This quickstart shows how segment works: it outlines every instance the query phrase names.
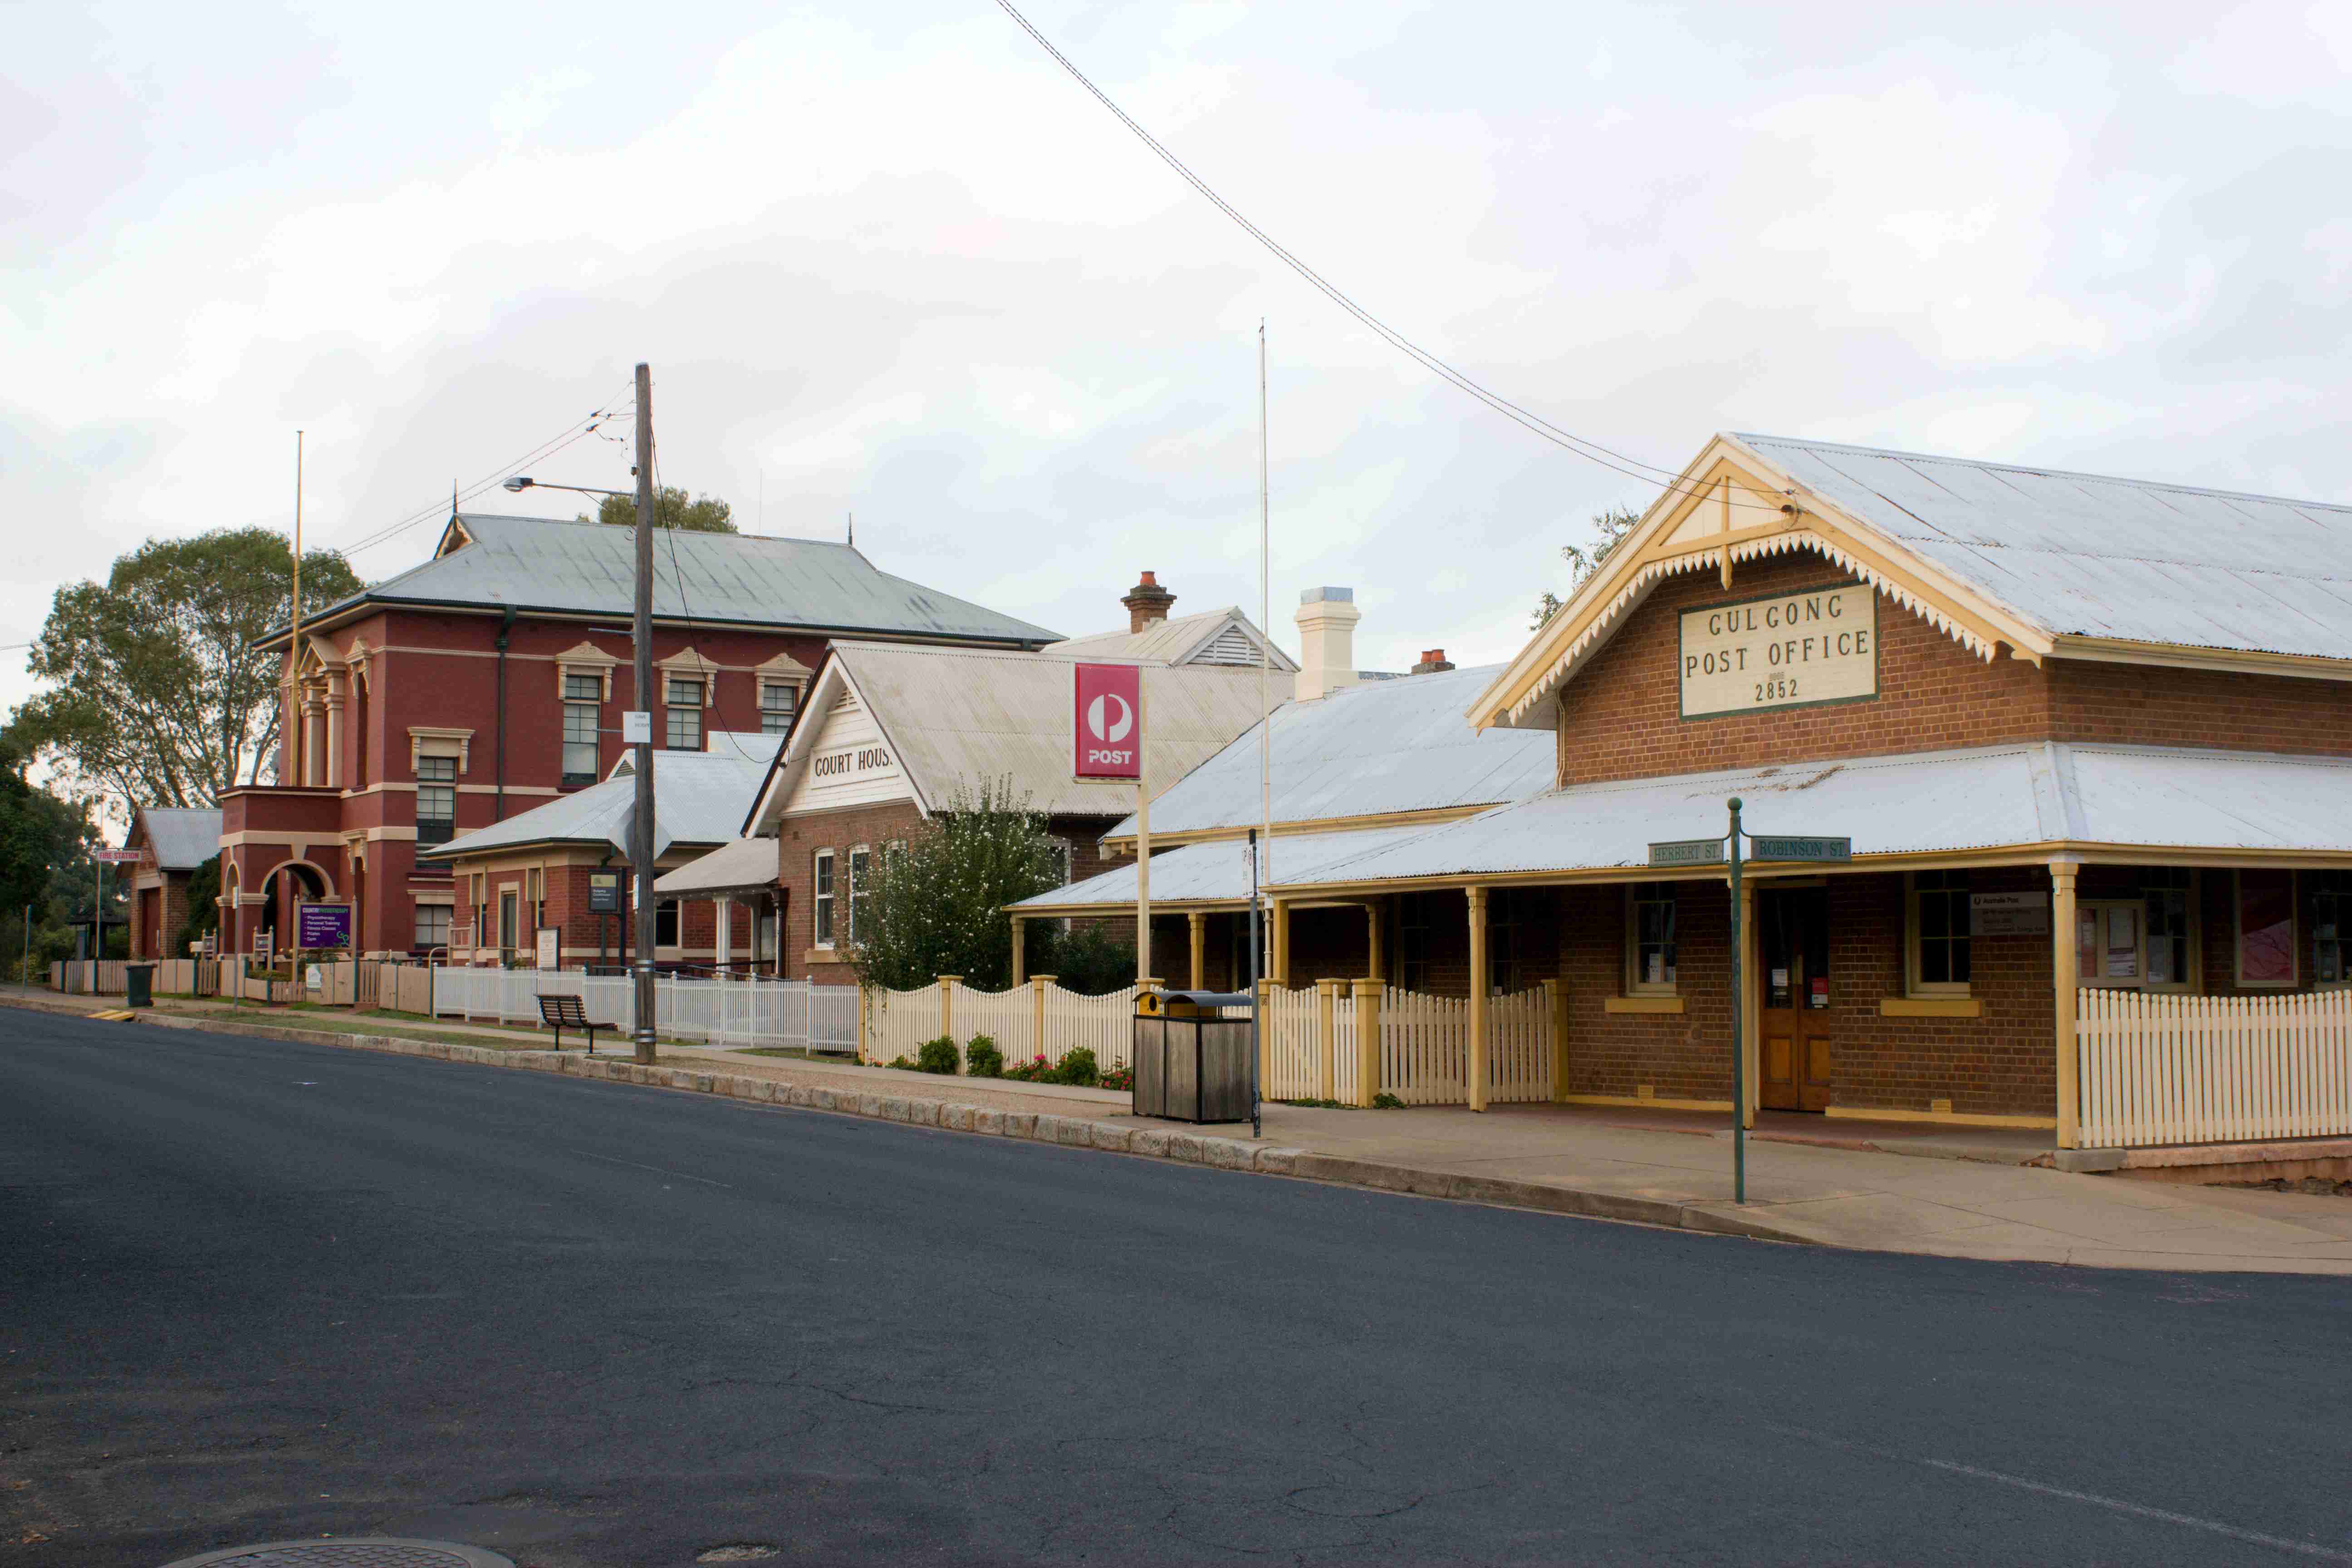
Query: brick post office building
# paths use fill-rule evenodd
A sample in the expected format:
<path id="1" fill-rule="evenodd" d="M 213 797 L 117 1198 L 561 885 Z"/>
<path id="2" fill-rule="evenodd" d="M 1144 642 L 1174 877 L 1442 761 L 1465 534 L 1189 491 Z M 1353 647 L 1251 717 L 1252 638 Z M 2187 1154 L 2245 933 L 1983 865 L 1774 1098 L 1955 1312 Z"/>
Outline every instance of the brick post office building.
<path id="1" fill-rule="evenodd" d="M 679 531 L 656 552 L 653 691 L 632 691 L 633 530 L 582 522 L 467 514 L 452 517 L 430 560 L 304 620 L 299 648 L 279 634 L 289 675 L 276 784 L 224 792 L 221 826 L 223 941 L 237 952 L 283 943 L 296 897 L 353 899 L 358 947 L 369 953 L 423 953 L 449 944 L 461 900 L 446 866 L 418 861 L 417 853 L 602 781 L 621 757 L 620 712 L 650 706 L 657 744 L 698 752 L 713 732 L 783 732 L 832 637 L 1021 649 L 1055 640 L 1055 633 L 879 571 L 852 546 L 826 542 Z"/>
<path id="2" fill-rule="evenodd" d="M 2325 1151 L 2352 1132 L 2352 508 L 1756 436 L 1712 439 L 1596 573 L 1466 707 L 1466 727 L 1530 731 L 1555 742 L 1553 786 L 1523 802 L 1273 870 L 1276 916 L 1317 903 L 1423 901 L 1418 922 L 1465 963 L 1427 967 L 1422 984 L 1467 998 L 1468 1102 L 1494 1095 L 1496 990 L 1540 984 L 1556 1003 L 1551 1059 L 1514 1081 L 1514 1093 L 1578 1102 L 1730 1110 L 1736 1048 L 1757 1110 L 2049 1129 L 2056 1144 L 2196 1164 L 2195 1146 L 2285 1138 Z M 1731 905 L 1722 866 L 1651 867 L 1649 844 L 1721 837 L 1732 796 L 1756 835 L 1849 837 L 1850 863 L 1762 859 L 1744 887 L 1742 1037 L 1731 1032 Z M 1319 963 L 1361 975 L 1397 963 L 1361 938 Z"/>

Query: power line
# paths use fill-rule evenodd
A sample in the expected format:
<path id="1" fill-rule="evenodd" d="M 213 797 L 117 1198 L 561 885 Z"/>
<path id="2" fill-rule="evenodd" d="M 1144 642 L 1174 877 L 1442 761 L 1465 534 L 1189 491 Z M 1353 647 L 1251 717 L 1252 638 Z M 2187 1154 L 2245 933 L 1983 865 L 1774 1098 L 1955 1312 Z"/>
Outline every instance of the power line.
<path id="1" fill-rule="evenodd" d="M 602 434 L 599 426 L 634 412 L 629 388 L 625 387 L 623 395 L 520 456 L 503 464 L 469 485 L 457 488 L 457 500 L 461 503 L 483 493 L 526 467 L 551 456 L 591 434 Z M 346 557 L 377 546 L 422 523 L 442 518 L 441 502 L 437 500 L 341 550 Z"/>
<path id="2" fill-rule="evenodd" d="M 1115 102 L 1047 38 L 1008 0 L 996 0 L 1002 9 L 1088 92 L 1199 194 L 1318 291 L 1389 343 L 1443 379 L 1541 437 L 1598 465 L 1674 493 L 1695 496 L 1709 493 L 1683 483 L 1679 470 L 1663 468 L 1576 435 L 1494 392 L 1387 325 L 1240 213 Z M 1779 509 L 1734 500 L 1732 504 L 1766 511 Z"/>

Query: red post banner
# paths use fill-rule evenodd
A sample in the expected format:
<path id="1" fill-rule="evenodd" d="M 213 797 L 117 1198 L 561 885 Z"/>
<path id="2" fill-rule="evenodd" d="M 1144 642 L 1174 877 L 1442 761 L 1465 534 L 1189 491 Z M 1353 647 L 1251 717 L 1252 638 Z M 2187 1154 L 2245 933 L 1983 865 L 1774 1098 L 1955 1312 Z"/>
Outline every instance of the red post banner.
<path id="1" fill-rule="evenodd" d="M 1143 740 L 1141 716 L 1141 668 L 1134 665 L 1076 664 L 1074 668 L 1075 714 L 1074 731 L 1074 776 L 1082 779 L 1135 782 L 1140 780 Z"/>

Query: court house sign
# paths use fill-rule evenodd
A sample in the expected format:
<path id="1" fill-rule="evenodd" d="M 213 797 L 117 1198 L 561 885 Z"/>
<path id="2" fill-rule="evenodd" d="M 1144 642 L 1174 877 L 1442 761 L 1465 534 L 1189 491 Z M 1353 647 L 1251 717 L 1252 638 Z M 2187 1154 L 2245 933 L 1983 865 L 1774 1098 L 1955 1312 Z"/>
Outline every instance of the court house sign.
<path id="1" fill-rule="evenodd" d="M 1680 711 L 1685 719 L 1737 712 L 1868 700 L 1877 695 L 1876 592 L 1865 584 L 1850 584 L 1687 610 L 1679 616 Z"/>

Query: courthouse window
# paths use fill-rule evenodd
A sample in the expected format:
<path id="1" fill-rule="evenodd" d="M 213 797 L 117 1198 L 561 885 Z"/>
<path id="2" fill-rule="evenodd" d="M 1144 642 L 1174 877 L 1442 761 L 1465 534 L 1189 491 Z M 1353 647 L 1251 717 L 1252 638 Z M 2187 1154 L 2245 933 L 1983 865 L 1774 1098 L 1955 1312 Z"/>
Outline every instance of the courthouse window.
<path id="1" fill-rule="evenodd" d="M 786 682 L 766 682 L 761 687 L 761 717 L 762 733 L 782 734 L 790 730 L 796 706 L 796 687 Z"/>
<path id="2" fill-rule="evenodd" d="M 447 946 L 450 942 L 452 907 L 448 905 L 420 905 L 415 910 L 414 946 L 422 949 Z"/>
<path id="3" fill-rule="evenodd" d="M 2264 869 L 2236 872 L 2236 977 L 2239 986 L 2252 988 L 2290 988 L 2296 984 L 2297 973 L 2293 871 Z"/>
<path id="4" fill-rule="evenodd" d="M 830 849 L 815 851 L 813 867 L 813 888 L 814 946 L 829 949 L 834 946 L 835 895 L 834 878 L 835 852 Z"/>
<path id="5" fill-rule="evenodd" d="M 1671 994 L 1675 988 L 1676 963 L 1676 889 L 1671 882 L 1636 884 L 1628 900 L 1627 973 L 1625 987 L 1628 994 Z"/>
<path id="6" fill-rule="evenodd" d="M 595 675 L 567 674 L 564 680 L 563 740 L 562 761 L 562 782 L 568 786 L 594 783 L 598 773 L 598 719 L 602 680 Z"/>
<path id="7" fill-rule="evenodd" d="M 861 846 L 851 849 L 848 861 L 848 940 L 854 948 L 866 931 L 866 911 L 870 892 L 869 849 Z"/>
<path id="8" fill-rule="evenodd" d="M 702 744 L 702 708 L 704 683 L 699 679 L 671 678 L 667 683 L 666 722 L 666 739 L 668 749 L 698 751 Z"/>
<path id="9" fill-rule="evenodd" d="M 1912 987 L 1919 993 L 1965 993 L 1972 974 L 1972 923 L 1967 871 L 1932 871 L 1914 874 L 1910 901 Z"/>
<path id="10" fill-rule="evenodd" d="M 443 845 L 455 837 L 457 757 L 423 755 L 416 760 L 416 842 L 420 847 Z"/>

